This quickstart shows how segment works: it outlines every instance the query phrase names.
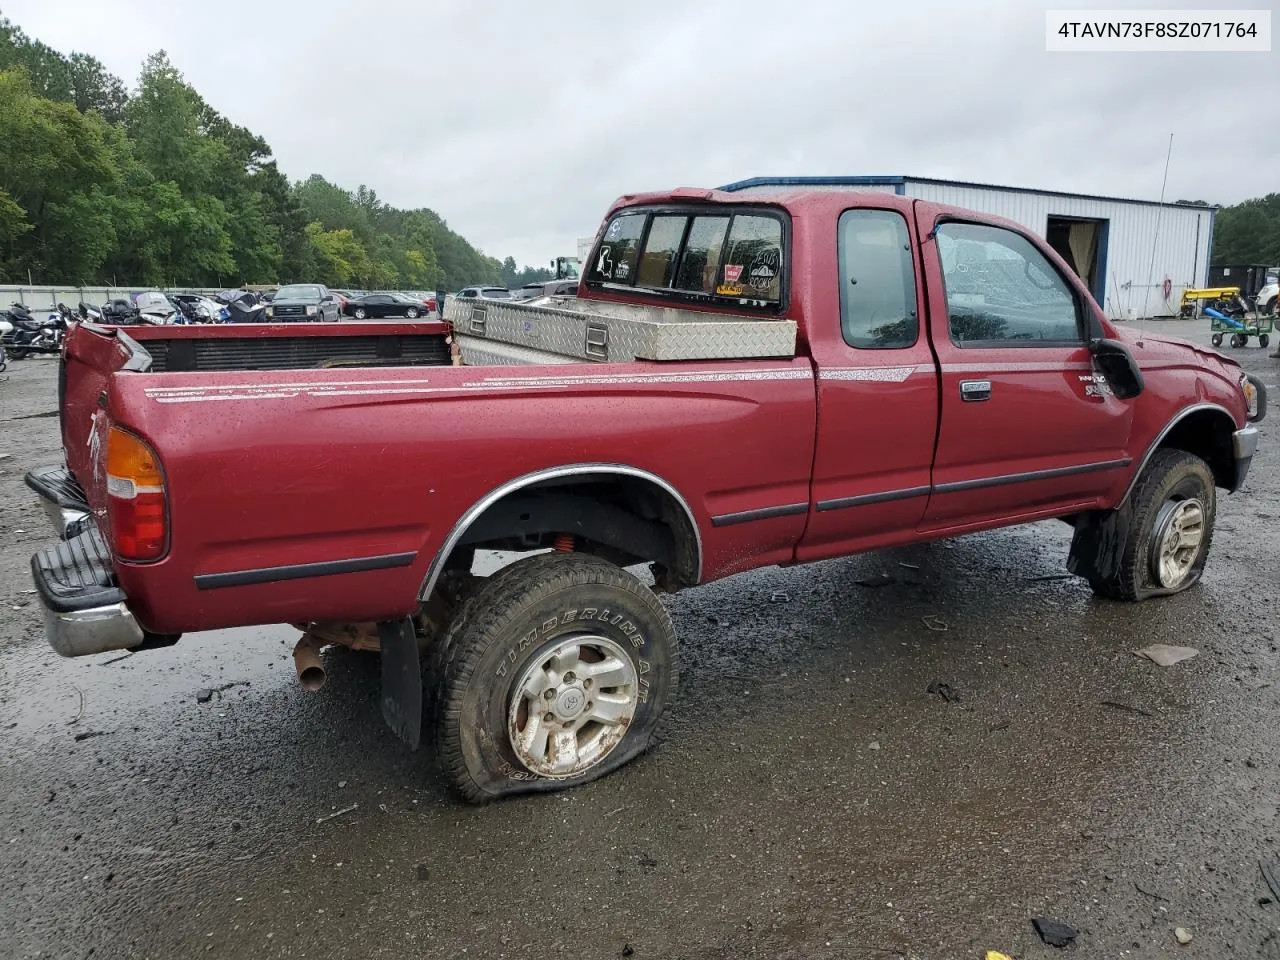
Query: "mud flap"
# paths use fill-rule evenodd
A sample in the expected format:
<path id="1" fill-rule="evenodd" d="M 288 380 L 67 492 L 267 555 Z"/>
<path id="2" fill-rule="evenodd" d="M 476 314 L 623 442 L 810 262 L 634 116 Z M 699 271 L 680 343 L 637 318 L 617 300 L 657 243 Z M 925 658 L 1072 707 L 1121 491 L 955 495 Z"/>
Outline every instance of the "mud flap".
<path id="1" fill-rule="evenodd" d="M 1127 545 L 1130 525 L 1132 521 L 1132 506 L 1127 502 L 1116 510 L 1092 512 L 1081 516 L 1076 525 L 1067 565 L 1070 572 L 1083 577 L 1110 578 L 1117 574 Z"/>
<path id="2" fill-rule="evenodd" d="M 381 703 L 383 717 L 394 733 L 413 750 L 419 749 L 421 739 L 423 696 L 423 688 L 419 662 L 419 649 L 413 621 L 407 618 L 397 621 L 384 621 L 377 623 L 381 649 L 381 664 L 382 680 Z"/>

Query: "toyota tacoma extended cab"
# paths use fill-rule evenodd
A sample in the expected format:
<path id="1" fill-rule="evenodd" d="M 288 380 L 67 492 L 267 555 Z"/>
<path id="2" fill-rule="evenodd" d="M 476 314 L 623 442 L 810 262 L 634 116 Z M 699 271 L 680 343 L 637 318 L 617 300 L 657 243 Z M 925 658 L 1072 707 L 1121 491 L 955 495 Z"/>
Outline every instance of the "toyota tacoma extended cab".
<path id="1" fill-rule="evenodd" d="M 324 669 L 316 648 L 337 642 L 382 653 L 382 715 L 411 748 L 433 730 L 444 772 L 467 800 L 565 788 L 607 774 L 645 750 L 678 685 L 677 634 L 658 596 L 767 565 L 791 565 L 1054 517 L 1075 527 L 1067 565 L 1102 597 L 1130 602 L 1179 592 L 1197 583 L 1209 555 L 1218 495 L 1244 483 L 1266 407 L 1265 388 L 1220 353 L 1163 336 L 1113 327 L 1072 270 L 1040 239 L 1012 222 L 900 196 L 779 186 L 736 192 L 684 189 L 622 197 L 605 216 L 577 294 L 559 308 L 458 300 L 449 323 L 136 329 L 79 324 L 65 344 L 60 390 L 65 461 L 28 475 L 63 535 L 31 561 L 52 647 L 68 656 L 173 644 L 184 632 L 275 623 L 299 626 L 299 677 L 313 687 Z M 474 572 L 478 548 L 520 557 L 487 577 Z M 496 342 L 501 320 L 515 337 L 544 338 L 540 347 Z M 585 310 L 585 343 L 562 333 Z"/>

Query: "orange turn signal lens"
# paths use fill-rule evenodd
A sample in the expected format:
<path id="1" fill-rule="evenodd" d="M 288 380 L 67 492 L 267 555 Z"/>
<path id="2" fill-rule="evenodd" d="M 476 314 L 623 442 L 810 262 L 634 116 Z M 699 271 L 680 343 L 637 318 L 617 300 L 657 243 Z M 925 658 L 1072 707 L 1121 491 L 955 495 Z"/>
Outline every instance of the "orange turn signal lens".
<path id="1" fill-rule="evenodd" d="M 164 481 L 158 458 L 147 444 L 136 436 L 118 427 L 112 426 L 109 431 L 107 443 L 106 472 L 109 477 L 131 481 L 136 489 L 163 489 Z"/>

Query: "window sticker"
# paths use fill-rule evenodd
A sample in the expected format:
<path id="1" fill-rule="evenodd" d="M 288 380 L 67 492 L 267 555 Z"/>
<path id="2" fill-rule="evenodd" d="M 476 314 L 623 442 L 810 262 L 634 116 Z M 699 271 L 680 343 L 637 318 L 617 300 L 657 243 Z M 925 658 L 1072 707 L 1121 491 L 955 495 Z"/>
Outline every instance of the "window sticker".
<path id="1" fill-rule="evenodd" d="M 759 292 L 764 292 L 769 290 L 778 274 L 780 267 L 780 252 L 775 248 L 771 248 L 760 253 L 752 263 L 748 275 L 748 282 L 753 289 Z"/>

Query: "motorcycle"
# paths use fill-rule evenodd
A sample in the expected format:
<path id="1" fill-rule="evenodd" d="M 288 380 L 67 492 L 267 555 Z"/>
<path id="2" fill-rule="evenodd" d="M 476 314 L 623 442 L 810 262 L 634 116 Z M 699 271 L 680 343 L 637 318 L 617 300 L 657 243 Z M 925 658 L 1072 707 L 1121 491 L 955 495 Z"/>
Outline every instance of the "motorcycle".
<path id="1" fill-rule="evenodd" d="M 13 331 L 13 325 L 7 318 L 7 314 L 0 313 L 0 372 L 3 372 L 7 366 L 7 357 L 4 346 L 6 337 Z"/>
<path id="2" fill-rule="evenodd" d="M 2 343 L 15 360 L 22 360 L 32 353 L 56 353 L 60 351 L 68 326 L 65 312 L 69 314 L 64 305 L 59 305 L 59 311 L 49 317 L 47 321 L 40 321 L 32 317 L 28 309 L 22 304 L 14 303 L 8 312 L 8 324 L 12 329 L 4 334 Z"/>

